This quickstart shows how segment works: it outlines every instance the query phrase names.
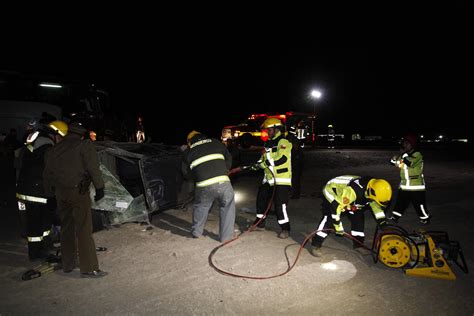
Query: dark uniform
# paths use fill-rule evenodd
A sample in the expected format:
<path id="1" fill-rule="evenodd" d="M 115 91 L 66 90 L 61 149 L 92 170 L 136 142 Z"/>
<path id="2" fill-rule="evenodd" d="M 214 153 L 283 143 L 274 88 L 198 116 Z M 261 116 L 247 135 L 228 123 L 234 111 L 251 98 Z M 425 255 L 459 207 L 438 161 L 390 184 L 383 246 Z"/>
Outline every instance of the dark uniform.
<path id="1" fill-rule="evenodd" d="M 61 220 L 61 247 L 63 270 L 67 273 L 76 267 L 78 253 L 81 273 L 90 273 L 94 271 L 100 271 L 96 251 L 95 243 L 92 236 L 92 225 L 91 204 L 89 188 L 91 180 L 97 191 L 103 191 L 104 184 L 99 167 L 97 153 L 91 141 L 82 141 L 81 135 L 87 131 L 81 126 L 70 125 L 69 134 L 58 144 L 47 151 L 45 157 L 44 181 L 46 193 L 50 195 L 55 195 L 57 200 L 59 213 Z"/>
<path id="2" fill-rule="evenodd" d="M 303 150 L 306 137 L 306 129 L 299 129 L 297 125 L 290 126 L 287 138 L 292 144 L 291 159 L 292 172 L 291 179 L 291 187 L 292 185 L 291 194 L 291 199 L 299 199 L 301 194 L 301 178 L 304 166 L 304 150 Z"/>
<path id="3" fill-rule="evenodd" d="M 33 260 L 46 257 L 51 246 L 51 238 L 54 210 L 49 207 L 51 203 L 48 204 L 48 199 L 43 187 L 43 178 L 44 158 L 46 150 L 54 145 L 54 141 L 50 138 L 44 132 L 36 131 L 27 138 L 28 145 L 22 149 L 21 158 L 21 166 L 18 177 L 16 195 L 18 202 L 20 217 L 26 221 L 23 228 L 28 241 L 28 249 L 29 259 Z"/>
<path id="4" fill-rule="evenodd" d="M 219 233 L 220 241 L 224 242 L 233 238 L 235 218 L 235 201 L 233 188 L 227 175 L 232 163 L 232 158 L 226 147 L 222 143 L 216 139 L 209 138 L 200 133 L 194 131 L 189 134 L 188 139 L 189 148 L 186 149 L 183 154 L 183 172 L 185 176 L 191 175 L 195 183 L 195 194 L 193 214 L 192 235 L 197 239 L 203 234 L 204 228 L 210 209 L 215 199 L 219 204 Z"/>

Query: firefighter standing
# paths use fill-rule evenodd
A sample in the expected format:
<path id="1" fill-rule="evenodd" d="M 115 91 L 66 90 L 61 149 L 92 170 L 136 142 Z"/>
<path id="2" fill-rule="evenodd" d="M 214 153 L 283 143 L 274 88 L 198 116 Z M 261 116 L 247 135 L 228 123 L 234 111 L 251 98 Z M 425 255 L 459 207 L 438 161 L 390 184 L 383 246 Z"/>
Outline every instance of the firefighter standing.
<path id="1" fill-rule="evenodd" d="M 188 134 L 187 139 L 188 146 L 183 153 L 183 161 L 182 170 L 185 177 L 191 176 L 195 183 L 195 192 L 193 213 L 192 228 L 191 233 L 194 238 L 198 238 L 203 234 L 204 228 L 210 208 L 216 199 L 219 204 L 219 238 L 222 243 L 233 238 L 235 218 L 235 201 L 233 188 L 227 175 L 232 163 L 232 158 L 225 145 L 216 139 L 210 138 L 196 131 L 193 131 Z"/>
<path id="2" fill-rule="evenodd" d="M 43 186 L 43 179 L 44 159 L 46 150 L 54 145 L 59 139 L 67 134 L 67 124 L 61 121 L 55 121 L 46 126 L 42 125 L 31 131 L 26 140 L 26 145 L 22 150 L 20 157 L 20 166 L 17 182 L 16 196 L 18 200 L 20 218 L 24 224 L 23 230 L 28 241 L 28 255 L 30 260 L 45 259 L 52 245 L 52 229 L 56 205 L 54 197 L 48 197 L 44 191 Z M 58 137 L 54 136 L 58 132 Z"/>
<path id="3" fill-rule="evenodd" d="M 329 124 L 328 127 L 328 139 L 327 137 L 328 143 L 328 149 L 334 149 L 335 147 L 335 133 L 334 128 L 332 124 Z"/>
<path id="4" fill-rule="evenodd" d="M 298 124 L 294 123 L 289 128 L 288 135 L 287 139 L 292 143 L 291 160 L 291 199 L 299 199 L 301 194 L 301 177 L 304 165 L 304 147 L 306 136 L 306 130 L 298 128 Z"/>
<path id="5" fill-rule="evenodd" d="M 426 200 L 425 195 L 426 191 L 423 173 L 423 156 L 416 148 L 417 139 L 415 135 L 411 134 L 406 134 L 401 140 L 401 155 L 392 158 L 391 163 L 400 169 L 400 174 L 401 180 L 397 196 L 397 200 L 391 216 L 388 218 L 397 222 L 402 217 L 410 202 L 412 203 L 419 218 L 420 224 L 429 224 L 431 217 L 426 207 Z"/>
<path id="6" fill-rule="evenodd" d="M 312 239 L 311 254 L 317 257 L 323 242 L 328 235 L 328 231 L 321 231 L 323 230 L 333 228 L 337 236 L 344 236 L 344 229 L 341 220 L 341 214 L 347 214 L 351 222 L 351 235 L 354 239 L 353 244 L 354 249 L 360 248 L 365 238 L 364 228 L 365 224 L 364 210 L 370 207 L 376 221 L 380 225 L 385 224 L 385 215 L 384 210 L 389 204 L 392 194 L 391 186 L 386 180 L 364 177 L 347 175 L 334 178 L 327 182 L 322 192 L 324 196 L 322 204 L 322 217 L 318 225 L 317 232 Z"/>
<path id="7" fill-rule="evenodd" d="M 258 191 L 256 205 L 256 219 L 254 224 L 258 223 L 257 230 L 265 230 L 265 218 L 264 213 L 273 194 L 273 203 L 281 231 L 277 237 L 284 239 L 289 237 L 290 225 L 287 209 L 291 184 L 291 177 L 292 173 L 291 166 L 291 157 L 292 145 L 288 140 L 284 138 L 283 131 L 284 127 L 281 121 L 275 118 L 267 118 L 260 128 L 268 130 L 269 139 L 264 145 L 264 151 L 259 161 L 250 168 L 254 170 L 264 169 L 264 179 Z"/>
<path id="8" fill-rule="evenodd" d="M 83 277 L 99 277 L 106 276 L 106 272 L 100 270 L 97 257 L 95 243 L 92 236 L 92 226 L 91 203 L 89 189 L 91 181 L 96 189 L 95 201 L 100 200 L 104 195 L 104 184 L 99 167 L 98 157 L 95 148 L 90 140 L 82 141 L 86 130 L 80 123 L 70 123 L 69 132 L 61 142 L 47 151 L 45 156 L 44 183 L 46 193 L 50 196 L 56 195 L 61 223 L 61 241 L 62 267 L 64 272 L 69 273 L 77 266 L 77 255 L 79 256 L 80 272 Z"/>

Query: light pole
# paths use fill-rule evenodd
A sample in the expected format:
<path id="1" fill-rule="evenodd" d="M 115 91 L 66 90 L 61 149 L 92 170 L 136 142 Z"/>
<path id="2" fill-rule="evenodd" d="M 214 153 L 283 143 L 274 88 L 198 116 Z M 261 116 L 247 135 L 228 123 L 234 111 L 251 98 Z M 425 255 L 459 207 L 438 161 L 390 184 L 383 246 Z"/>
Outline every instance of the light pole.
<path id="1" fill-rule="evenodd" d="M 314 101 L 313 106 L 313 110 L 312 129 L 312 138 L 313 146 L 315 143 L 315 129 L 314 127 L 315 117 L 316 101 Z M 322 94 L 319 90 L 313 89 L 310 94 L 311 98 L 318 100 L 322 95 Z"/>

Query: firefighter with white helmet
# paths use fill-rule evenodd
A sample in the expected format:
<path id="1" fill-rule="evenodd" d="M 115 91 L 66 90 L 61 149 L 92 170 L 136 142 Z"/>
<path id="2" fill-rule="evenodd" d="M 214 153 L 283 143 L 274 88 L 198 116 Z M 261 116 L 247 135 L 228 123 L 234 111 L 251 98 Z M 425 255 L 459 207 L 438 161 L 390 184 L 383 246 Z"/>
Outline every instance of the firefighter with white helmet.
<path id="1" fill-rule="evenodd" d="M 319 256 L 319 250 L 328 234 L 327 229 L 334 229 L 337 236 L 344 236 L 344 229 L 341 220 L 342 214 L 347 214 L 351 222 L 351 235 L 354 239 L 353 244 L 354 249 L 361 248 L 365 238 L 364 228 L 365 224 L 364 213 L 365 209 L 370 208 L 378 225 L 385 225 L 385 216 L 384 209 L 389 205 L 392 195 L 392 190 L 390 185 L 386 180 L 350 175 L 344 175 L 331 179 L 324 187 L 323 192 L 324 198 L 322 204 L 322 217 L 318 225 L 317 232 L 312 239 L 311 254 L 315 256 Z"/>
<path id="2" fill-rule="evenodd" d="M 21 166 L 19 170 L 17 182 L 16 195 L 18 202 L 20 218 L 24 224 L 23 228 L 28 242 L 28 254 L 30 260 L 44 259 L 48 255 L 48 251 L 52 245 L 52 229 L 56 206 L 55 198 L 47 195 L 43 188 L 43 179 L 44 159 L 46 150 L 50 148 L 67 134 L 67 124 L 62 121 L 53 121 L 47 125 L 37 124 L 27 137 L 25 145 L 27 145 L 21 149 L 21 153 L 19 158 Z"/>
<path id="3" fill-rule="evenodd" d="M 291 155 L 292 145 L 288 140 L 284 138 L 284 126 L 280 120 L 276 118 L 267 118 L 263 123 L 261 128 L 267 130 L 269 138 L 264 145 L 264 150 L 260 159 L 256 164 L 252 166 L 252 170 L 264 169 L 264 178 L 262 183 L 258 190 L 256 218 L 254 224 L 260 221 L 257 230 L 265 230 L 265 218 L 264 213 L 268 204 L 273 196 L 273 203 L 281 231 L 277 237 L 284 239 L 289 237 L 290 225 L 287 209 L 291 184 Z"/>

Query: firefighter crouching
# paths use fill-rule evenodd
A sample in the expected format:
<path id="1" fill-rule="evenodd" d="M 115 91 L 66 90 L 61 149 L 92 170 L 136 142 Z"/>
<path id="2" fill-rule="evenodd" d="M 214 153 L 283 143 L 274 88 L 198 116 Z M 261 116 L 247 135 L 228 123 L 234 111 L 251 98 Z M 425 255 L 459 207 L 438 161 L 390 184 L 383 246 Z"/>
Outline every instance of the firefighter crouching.
<path id="1" fill-rule="evenodd" d="M 45 166 L 43 174 L 45 193 L 49 196 L 56 196 L 61 223 L 61 248 L 62 268 L 65 273 L 70 273 L 79 262 L 81 277 L 99 277 L 106 276 L 106 272 L 99 270 L 95 244 L 92 234 L 92 219 L 89 186 L 92 181 L 96 190 L 95 200 L 97 201 L 104 197 L 104 184 L 99 166 L 97 152 L 90 140 L 83 140 L 86 129 L 79 123 L 70 123 L 69 132 L 61 142 L 48 150 L 45 155 Z"/>
<path id="2" fill-rule="evenodd" d="M 351 222 L 351 236 L 354 238 L 353 243 L 353 249 L 361 249 L 365 236 L 364 230 L 365 222 L 364 213 L 365 209 L 370 208 L 378 225 L 384 225 L 386 220 L 384 209 L 389 205 L 392 195 L 392 190 L 390 184 L 385 180 L 349 175 L 345 175 L 334 178 L 327 182 L 322 192 L 324 196 L 322 204 L 322 216 L 317 229 L 318 231 L 312 239 L 312 244 L 310 251 L 313 256 L 319 256 L 321 247 L 329 232 L 322 230 L 333 228 L 337 236 L 344 236 L 344 229 L 341 220 L 342 214 L 347 214 Z"/>
<path id="3" fill-rule="evenodd" d="M 264 150 L 260 159 L 251 169 L 255 170 L 264 169 L 264 178 L 258 191 L 256 205 L 256 219 L 254 224 L 261 220 L 257 227 L 257 230 L 265 230 L 265 218 L 264 214 L 275 188 L 275 193 L 273 199 L 273 203 L 281 231 L 277 237 L 284 239 L 289 237 L 290 225 L 287 209 L 291 184 L 291 155 L 292 145 L 288 140 L 284 138 L 283 132 L 284 126 L 280 120 L 275 118 L 267 118 L 261 126 L 262 129 L 268 129 L 269 140 L 264 145 Z"/>
<path id="4" fill-rule="evenodd" d="M 26 141 L 26 146 L 22 149 L 20 161 L 21 166 L 19 172 L 17 182 L 16 195 L 18 202 L 20 216 L 25 222 L 24 230 L 28 241 L 28 255 L 30 260 L 45 259 L 52 247 L 52 228 L 56 205 L 54 197 L 47 197 L 43 187 L 43 179 L 44 159 L 46 150 L 51 147 L 67 134 L 68 129 L 67 124 L 61 121 L 53 121 L 48 126 L 42 125 L 28 135 Z"/>

